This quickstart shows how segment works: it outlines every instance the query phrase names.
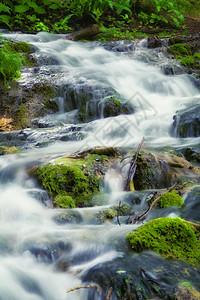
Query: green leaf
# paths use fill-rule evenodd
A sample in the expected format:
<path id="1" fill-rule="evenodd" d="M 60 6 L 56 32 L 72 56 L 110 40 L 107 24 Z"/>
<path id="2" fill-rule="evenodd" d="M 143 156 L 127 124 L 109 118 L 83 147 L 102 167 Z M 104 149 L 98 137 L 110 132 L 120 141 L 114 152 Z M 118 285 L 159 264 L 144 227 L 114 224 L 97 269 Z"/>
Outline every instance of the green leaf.
<path id="1" fill-rule="evenodd" d="M 40 6 L 38 6 L 35 2 L 31 2 L 30 1 L 29 6 L 33 8 L 36 13 L 40 14 L 44 14 L 47 12 Z"/>
<path id="2" fill-rule="evenodd" d="M 48 7 L 51 9 L 58 9 L 60 7 L 56 4 L 53 4 Z"/>
<path id="3" fill-rule="evenodd" d="M 11 28 L 10 21 L 11 17 L 10 19 L 10 16 L 6 15 L 0 15 L 0 23 L 5 23 L 7 26 Z"/>
<path id="4" fill-rule="evenodd" d="M 0 12 L 5 12 L 10 13 L 11 8 L 1 3 L 0 4 Z"/>
<path id="5" fill-rule="evenodd" d="M 116 272 L 116 273 L 121 274 L 126 273 L 126 271 L 124 270 L 119 270 L 117 271 Z"/>
<path id="6" fill-rule="evenodd" d="M 15 6 L 15 12 L 18 13 L 23 13 L 29 10 L 30 7 L 26 5 L 19 5 Z"/>
<path id="7" fill-rule="evenodd" d="M 53 3 L 54 2 L 56 1 L 52 0 L 43 0 L 43 4 L 45 5 L 49 5 Z"/>

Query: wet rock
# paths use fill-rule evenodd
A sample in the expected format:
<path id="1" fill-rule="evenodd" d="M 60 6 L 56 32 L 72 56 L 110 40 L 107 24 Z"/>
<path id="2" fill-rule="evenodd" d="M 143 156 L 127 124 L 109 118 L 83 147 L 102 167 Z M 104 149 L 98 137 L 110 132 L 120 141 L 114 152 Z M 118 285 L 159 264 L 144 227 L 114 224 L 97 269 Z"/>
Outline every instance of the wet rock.
<path id="1" fill-rule="evenodd" d="M 172 127 L 172 132 L 175 136 L 184 138 L 189 137 L 199 137 L 200 135 L 200 106 L 198 103 L 197 105 L 187 108 L 178 112 L 177 113 L 174 117 L 174 121 Z"/>
<path id="2" fill-rule="evenodd" d="M 180 148 L 179 147 L 178 152 L 182 154 L 185 158 L 187 160 L 191 162 L 200 163 L 200 145 L 197 144 L 196 146 L 192 146 Z"/>
<path id="3" fill-rule="evenodd" d="M 99 192 L 102 184 L 102 180 L 104 176 L 104 170 L 109 166 L 108 156 L 86 153 L 82 153 L 73 155 L 60 158 L 49 162 L 38 167 L 36 171 L 36 175 L 38 179 L 40 184 L 50 193 L 54 200 L 54 205 L 57 207 L 70 207 L 73 202 L 73 206 L 83 207 L 96 205 L 95 198 L 94 196 Z"/>
<path id="4" fill-rule="evenodd" d="M 177 43 L 185 44 L 189 45 L 192 50 L 193 53 L 200 52 L 200 34 L 198 33 L 199 34 L 194 34 L 182 36 L 181 35 L 173 37 L 170 37 L 168 43 L 170 47 L 170 45 L 179 44 Z"/>
<path id="5" fill-rule="evenodd" d="M 148 37 L 147 42 L 147 47 L 150 48 L 155 48 L 162 47 L 163 43 L 162 39 L 158 37 L 154 36 L 156 37 Z"/>
<path id="6" fill-rule="evenodd" d="M 40 240 L 42 241 L 35 241 L 27 242 L 25 246 L 24 244 L 23 251 L 28 251 L 33 255 L 40 261 L 47 263 L 52 263 L 54 262 L 61 256 L 65 253 L 67 253 L 72 250 L 70 249 L 72 248 L 70 244 L 69 243 L 65 243 L 62 241 L 54 242 L 44 241 Z"/>
<path id="7" fill-rule="evenodd" d="M 98 25 L 95 26 L 84 28 L 78 31 L 68 35 L 64 37 L 64 39 L 75 40 L 73 41 L 86 40 L 93 40 L 96 35 L 100 33 L 100 29 Z"/>
<path id="8" fill-rule="evenodd" d="M 9 121 L 7 128 L 1 130 L 9 130 L 25 128 L 30 124 L 31 119 L 36 117 L 43 116 L 49 113 L 53 113 L 57 111 L 58 107 L 56 103 L 51 99 L 55 96 L 56 87 L 47 83 L 48 82 L 42 82 L 35 84 L 30 85 L 23 82 L 16 82 L 12 84 L 11 89 L 1 89 L 1 109 L 0 118 L 7 120 L 12 119 L 11 124 Z"/>
<path id="9" fill-rule="evenodd" d="M 200 200 L 199 202 L 200 196 L 200 187 L 198 186 L 196 187 L 195 187 L 188 192 L 186 198 L 184 202 L 184 208 L 181 215 L 184 219 L 191 221 L 200 221 Z"/>
<path id="10" fill-rule="evenodd" d="M 39 189 L 31 189 L 33 190 L 28 190 L 28 194 L 32 196 L 31 197 L 35 198 L 38 201 L 48 207 L 51 207 L 52 206 L 52 202 L 47 192 L 43 190 Z M 30 169 L 27 172 L 29 175 L 32 169 Z M 35 171 L 35 169 L 37 167 L 33 167 Z"/>
<path id="11" fill-rule="evenodd" d="M 195 170 L 193 165 L 182 158 L 171 154 L 160 154 L 162 153 L 156 154 L 144 152 L 139 156 L 137 162 L 137 166 L 134 178 L 134 185 L 136 190 L 151 189 L 166 188 L 172 185 L 180 176 L 185 175 L 195 174 L 196 170 Z"/>
<path id="12" fill-rule="evenodd" d="M 118 41 L 104 42 L 97 42 L 97 46 L 101 46 L 105 49 L 109 51 L 118 52 L 131 52 L 135 50 L 135 46 L 134 41 L 122 40 Z"/>
<path id="13" fill-rule="evenodd" d="M 161 69 L 165 75 L 176 75 L 185 74 L 186 72 L 186 68 L 182 66 L 175 63 L 176 64 L 172 63 L 174 64 L 170 63 L 172 64 L 163 65 L 162 64 Z"/>
<path id="14" fill-rule="evenodd" d="M 0 146 L 0 155 L 3 155 L 16 153 L 20 151 L 17 147 L 13 146 L 14 147 Z"/>
<path id="15" fill-rule="evenodd" d="M 126 216 L 131 214 L 132 213 L 131 206 L 129 204 L 121 203 L 119 205 L 115 205 L 110 207 L 103 210 L 98 213 L 97 217 L 101 222 L 108 221 L 109 221 L 118 216 Z"/>
<path id="16" fill-rule="evenodd" d="M 163 258 L 160 256 L 148 251 L 144 251 L 138 255 L 136 254 L 132 255 L 128 252 L 125 252 L 122 258 L 117 258 L 111 261 L 98 264 L 93 267 L 83 274 L 82 279 L 86 284 L 90 283 L 97 283 L 100 287 L 99 291 L 95 288 L 90 287 L 87 299 L 105 299 L 109 291 L 112 291 L 110 299 L 132 300 L 139 299 L 143 300 L 146 299 L 175 299 L 174 296 L 176 292 L 175 288 L 176 288 L 180 281 L 188 281 L 193 283 L 199 285 L 198 281 L 200 277 L 198 272 L 188 265 L 180 261 L 173 262 Z"/>
<path id="17" fill-rule="evenodd" d="M 65 211 L 57 215 L 54 219 L 55 222 L 59 224 L 66 224 L 70 223 L 74 224 L 78 224 L 84 221 L 83 220 L 83 219 L 81 215 L 78 211 L 72 210 L 65 210 Z"/>
<path id="18" fill-rule="evenodd" d="M 200 299 L 200 292 L 195 289 L 195 288 L 191 286 L 187 286 L 186 284 L 190 285 L 190 283 L 187 283 L 186 281 L 186 283 L 178 286 L 175 290 L 175 295 L 174 299 L 177 300 L 196 300 Z"/>
<path id="19" fill-rule="evenodd" d="M 116 91 L 109 87 L 92 80 L 88 81 L 79 81 L 74 84 L 67 84 L 64 88 L 65 99 L 64 104 L 64 111 L 70 111 L 76 109 L 78 109 L 76 120 L 80 122 L 85 122 L 89 121 L 103 117 L 116 116 L 120 114 L 131 114 L 134 110 L 131 104 L 124 101 Z"/>
<path id="20" fill-rule="evenodd" d="M 188 222 L 179 218 L 158 218 L 150 221 L 128 234 L 126 238 L 131 248 L 136 251 L 141 251 L 147 249 L 152 250 L 162 255 L 167 258 L 173 258 L 182 260 L 194 266 L 199 266 L 200 262 L 200 246 L 198 238 L 198 231 Z"/>
<path id="21" fill-rule="evenodd" d="M 31 128 L 47 128 L 59 126 L 63 126 L 63 123 L 60 121 L 55 119 L 55 116 L 54 118 L 49 115 L 46 116 L 42 118 L 36 118 L 32 120 L 31 120 L 30 124 Z"/>

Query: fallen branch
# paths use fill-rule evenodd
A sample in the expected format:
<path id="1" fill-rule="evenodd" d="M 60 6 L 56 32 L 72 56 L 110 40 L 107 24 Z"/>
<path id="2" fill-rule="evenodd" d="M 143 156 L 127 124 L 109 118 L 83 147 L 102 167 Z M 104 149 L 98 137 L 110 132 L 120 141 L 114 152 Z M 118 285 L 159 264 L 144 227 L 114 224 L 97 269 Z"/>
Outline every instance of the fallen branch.
<path id="1" fill-rule="evenodd" d="M 135 174 L 136 169 L 137 165 L 136 165 L 139 152 L 141 148 L 144 141 L 144 137 L 143 136 L 142 140 L 139 145 L 137 151 L 134 155 L 130 164 L 129 170 L 128 173 L 127 179 L 124 190 L 129 191 L 130 189 L 130 185 L 132 181 Z"/>
<path id="2" fill-rule="evenodd" d="M 97 292 L 100 293 L 101 293 L 102 289 L 99 284 L 95 283 L 92 283 L 86 286 L 81 286 L 72 288 L 66 291 L 66 293 L 72 292 L 75 291 L 82 289 L 89 288 L 97 288 Z"/>
<path id="3" fill-rule="evenodd" d="M 105 300 L 110 300 L 111 295 L 113 290 L 113 287 L 110 287 L 106 296 Z"/>
<path id="4" fill-rule="evenodd" d="M 166 192 L 162 193 L 161 195 L 157 196 L 149 206 L 147 210 L 141 214 L 140 213 L 140 212 L 137 214 L 135 216 L 131 223 L 131 224 L 135 224 L 140 221 L 143 220 L 152 209 L 156 203 L 160 200 L 161 197 L 175 189 L 175 188 L 177 185 L 177 183 L 176 183 L 168 189 L 167 188 Z"/>

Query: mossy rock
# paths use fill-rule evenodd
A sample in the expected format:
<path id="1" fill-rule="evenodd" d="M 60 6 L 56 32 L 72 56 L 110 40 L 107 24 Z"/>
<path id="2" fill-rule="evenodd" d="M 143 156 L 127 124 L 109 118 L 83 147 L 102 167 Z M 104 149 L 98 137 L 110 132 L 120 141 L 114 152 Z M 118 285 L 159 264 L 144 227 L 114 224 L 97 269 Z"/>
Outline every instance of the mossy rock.
<path id="1" fill-rule="evenodd" d="M 102 174 L 99 170 L 104 168 L 104 162 L 108 163 L 107 162 L 107 156 L 103 155 L 102 156 L 94 154 L 88 154 L 80 159 L 74 158 L 61 158 L 56 160 L 52 162 L 46 163 L 38 167 L 36 171 L 36 175 L 39 181 L 43 187 L 47 190 L 54 200 L 54 205 L 58 207 L 74 207 L 74 204 L 79 207 L 92 206 L 93 204 L 93 198 L 100 190 L 101 186 Z M 95 199 L 94 204 L 95 206 Z"/>
<path id="2" fill-rule="evenodd" d="M 170 258 L 179 259 L 190 264 L 194 266 L 200 265 L 200 243 L 198 239 L 198 233 L 192 225 L 188 222 L 179 218 L 157 218 L 159 219 L 152 220 L 127 235 L 126 238 L 132 249 L 136 251 L 141 251 L 146 249 L 155 251 L 160 254 L 166 258 Z"/>
<path id="3" fill-rule="evenodd" d="M 184 202 L 182 197 L 175 191 L 170 192 L 172 193 L 169 192 L 164 195 L 160 198 L 158 202 L 157 202 L 159 207 L 163 208 L 171 206 L 176 206 L 180 207 L 182 206 Z"/>
<path id="4" fill-rule="evenodd" d="M 141 152 L 141 155 L 138 156 L 137 162 L 137 166 L 135 174 L 133 179 L 134 183 L 135 190 L 156 189 L 162 188 L 166 188 L 170 186 L 175 183 L 178 178 L 183 175 L 187 175 L 194 174 L 196 171 L 193 165 L 184 159 L 175 155 L 168 153 L 156 153 Z"/>
<path id="5" fill-rule="evenodd" d="M 57 215 L 54 219 L 56 223 L 61 224 L 65 224 L 69 223 L 78 224 L 82 222 L 83 220 L 82 216 L 81 215 L 78 211 L 73 210 L 69 209 L 71 210 L 66 210 L 63 212 Z"/>
<path id="6" fill-rule="evenodd" d="M 131 206 L 129 204 L 123 203 L 120 205 L 114 205 L 109 208 L 107 208 L 99 212 L 99 215 L 98 213 L 97 217 L 101 222 L 108 221 L 109 221 L 118 216 L 126 216 L 130 214 L 131 212 Z"/>
<path id="7" fill-rule="evenodd" d="M 178 43 L 176 44 L 175 44 L 171 46 L 170 47 L 168 51 L 174 56 L 176 57 L 177 56 L 185 56 L 192 55 L 192 52 L 190 46 L 186 44 Z"/>
<path id="8" fill-rule="evenodd" d="M 16 153 L 20 151 L 17 147 L 13 146 L 14 147 L 0 146 L 0 155 L 3 155 Z"/>
<path id="9" fill-rule="evenodd" d="M 67 195 L 57 195 L 55 198 L 55 205 L 56 207 L 67 208 L 74 208 L 75 206 L 75 204 L 72 198 L 73 197 L 71 197 Z"/>
<path id="10" fill-rule="evenodd" d="M 183 282 L 175 289 L 175 293 L 174 298 L 176 300 L 199 300 L 200 298 L 200 292 L 198 291 L 188 283 L 187 282 Z"/>

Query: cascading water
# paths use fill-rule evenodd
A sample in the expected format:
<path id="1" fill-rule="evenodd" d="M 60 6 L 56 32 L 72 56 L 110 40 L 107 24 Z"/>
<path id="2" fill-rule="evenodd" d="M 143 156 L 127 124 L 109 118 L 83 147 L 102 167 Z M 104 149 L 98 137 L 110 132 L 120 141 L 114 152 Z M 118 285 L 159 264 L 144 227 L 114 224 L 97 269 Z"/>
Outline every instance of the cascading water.
<path id="1" fill-rule="evenodd" d="M 82 219 L 81 224 L 58 224 L 55 220 L 57 214 L 62 210 L 49 208 L 48 195 L 38 188 L 36 182 L 28 177 L 25 170 L 34 166 L 34 161 L 41 162 L 60 155 L 73 152 L 98 145 L 106 146 L 133 147 L 145 136 L 147 145 L 151 147 L 197 143 L 198 139 L 179 139 L 170 136 L 170 130 L 173 120 L 173 115 L 180 109 L 199 102 L 199 92 L 193 84 L 188 75 L 184 74 L 177 76 L 167 76 L 162 73 L 161 66 L 169 60 L 156 50 L 151 50 L 144 48 L 139 44 L 132 51 L 118 53 L 106 50 L 104 44 L 74 42 L 63 39 L 63 35 L 53 35 L 45 33 L 41 33 L 36 35 L 8 34 L 9 38 L 30 42 L 35 48 L 35 55 L 40 65 L 39 76 L 30 70 L 23 71 L 21 85 L 28 84 L 37 79 L 52 80 L 60 87 L 60 92 L 57 98 L 60 104 L 60 113 L 50 117 L 60 121 L 59 126 L 48 129 L 30 130 L 22 134 L 28 134 L 21 149 L 27 149 L 18 154 L 5 156 L 0 158 L 0 225 L 1 230 L 0 239 L 0 272 L 1 276 L 0 291 L 0 300 L 24 300 L 105 299 L 98 295 L 79 290 L 66 294 L 67 290 L 82 285 L 82 277 L 87 283 L 87 271 L 93 267 L 125 256 L 115 243 L 133 229 L 133 225 L 118 226 L 112 224 L 98 225 L 94 220 L 99 208 L 74 209 L 81 213 Z M 78 98 L 75 99 L 76 107 L 72 107 L 70 112 L 65 110 L 69 100 L 65 98 L 65 87 L 70 85 L 76 88 L 86 86 L 91 88 L 91 101 L 104 101 L 108 95 L 107 90 L 116 91 L 124 101 L 132 105 L 134 110 L 133 114 L 104 118 L 100 112 L 99 119 L 83 124 L 72 124 L 76 112 L 79 107 Z M 122 176 L 115 170 L 111 170 L 106 174 L 107 188 L 107 204 L 118 203 L 122 194 Z M 57 139 L 59 135 L 77 134 L 80 130 L 82 137 L 74 140 Z M 51 140 L 49 147 L 35 149 L 36 143 Z M 110 300 L 117 299 L 117 294 L 112 293 Z M 99 93 L 98 87 L 103 88 L 105 92 Z M 144 261 L 148 260 L 144 254 Z"/>

